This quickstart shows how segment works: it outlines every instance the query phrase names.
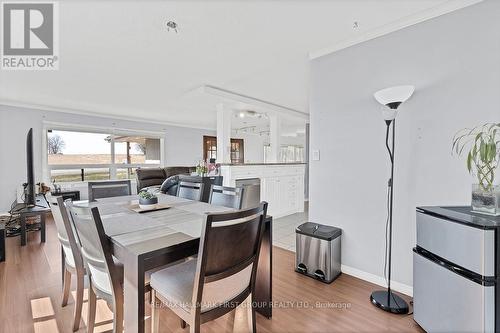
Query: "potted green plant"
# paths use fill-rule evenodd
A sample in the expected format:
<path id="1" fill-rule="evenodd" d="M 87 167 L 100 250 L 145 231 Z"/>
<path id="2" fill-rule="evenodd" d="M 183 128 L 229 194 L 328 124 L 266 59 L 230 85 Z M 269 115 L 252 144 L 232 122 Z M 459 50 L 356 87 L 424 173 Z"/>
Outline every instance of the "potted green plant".
<path id="1" fill-rule="evenodd" d="M 477 177 L 478 183 L 472 185 L 472 206 L 474 211 L 490 215 L 500 215 L 500 186 L 496 185 L 495 180 L 495 174 L 498 169 L 500 158 L 500 123 L 490 123 L 472 128 L 467 128 L 460 131 L 454 136 L 452 152 L 460 156 L 466 154 L 466 166 L 469 173 Z"/>
<path id="2" fill-rule="evenodd" d="M 157 205 L 158 201 L 158 199 L 155 194 L 152 193 L 148 191 L 142 191 L 138 194 L 139 198 L 139 207 L 142 209 L 149 209 L 153 208 Z"/>

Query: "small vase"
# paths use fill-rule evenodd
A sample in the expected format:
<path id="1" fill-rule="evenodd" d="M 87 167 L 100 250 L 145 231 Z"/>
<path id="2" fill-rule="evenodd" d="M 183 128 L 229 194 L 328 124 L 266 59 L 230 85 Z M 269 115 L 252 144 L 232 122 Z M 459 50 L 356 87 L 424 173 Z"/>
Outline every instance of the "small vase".
<path id="1" fill-rule="evenodd" d="M 496 216 L 500 214 L 500 186 L 493 186 L 492 189 L 486 190 L 479 185 L 475 183 L 472 187 L 472 205 L 473 211 L 478 213 Z"/>
<path id="2" fill-rule="evenodd" d="M 142 209 L 150 209 L 155 208 L 158 202 L 158 198 L 156 197 L 148 199 L 140 198 L 139 199 L 139 207 Z"/>

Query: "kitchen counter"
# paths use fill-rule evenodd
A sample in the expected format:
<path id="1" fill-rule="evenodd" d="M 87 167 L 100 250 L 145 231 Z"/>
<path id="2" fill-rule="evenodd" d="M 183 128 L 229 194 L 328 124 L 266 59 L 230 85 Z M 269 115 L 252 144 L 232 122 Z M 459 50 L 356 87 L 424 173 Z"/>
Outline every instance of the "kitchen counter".
<path id="1" fill-rule="evenodd" d="M 234 164 L 229 163 L 223 164 L 220 165 L 222 166 L 245 166 L 266 165 L 305 165 L 306 163 L 299 162 L 287 163 L 281 162 L 278 162 L 274 163 L 252 163 Z"/>

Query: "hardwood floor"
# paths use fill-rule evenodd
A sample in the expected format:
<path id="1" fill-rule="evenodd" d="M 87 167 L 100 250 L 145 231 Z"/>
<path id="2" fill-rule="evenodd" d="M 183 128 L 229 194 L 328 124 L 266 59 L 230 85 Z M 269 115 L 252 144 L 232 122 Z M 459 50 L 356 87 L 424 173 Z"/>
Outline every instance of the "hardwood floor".
<path id="1" fill-rule="evenodd" d="M 275 303 L 272 320 L 268 320 L 261 316 L 257 315 L 257 331 L 262 332 L 423 332 L 413 320 L 411 315 L 394 315 L 383 312 L 370 304 L 369 297 L 371 291 L 380 287 L 344 274 L 331 284 L 325 284 L 300 275 L 294 272 L 294 253 L 274 246 L 273 279 L 273 298 Z M 19 238 L 7 238 L 7 261 L 0 264 L 0 332 L 71 332 L 74 303 L 74 295 L 70 299 L 67 307 L 61 308 L 61 278 L 60 249 L 56 234 L 54 223 L 48 218 L 47 225 L 47 243 L 39 244 L 39 233 L 31 233 L 28 237 L 28 245 L 20 248 Z M 188 328 L 183 330 L 177 317 L 167 309 L 160 309 L 160 332 L 188 332 Z M 217 320 L 202 325 L 202 332 L 218 332 L 232 331 L 235 314 L 229 314 Z M 98 301 L 96 333 L 112 329 L 112 314 L 103 301 Z M 87 304 L 85 301 L 80 332 L 86 331 L 86 314 Z M 148 317 L 147 326 L 149 330 L 150 321 Z"/>

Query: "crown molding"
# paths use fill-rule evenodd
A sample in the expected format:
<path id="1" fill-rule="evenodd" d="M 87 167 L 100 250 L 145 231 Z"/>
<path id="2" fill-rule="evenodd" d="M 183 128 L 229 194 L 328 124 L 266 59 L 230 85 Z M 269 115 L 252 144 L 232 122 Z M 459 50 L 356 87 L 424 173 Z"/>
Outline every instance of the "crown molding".
<path id="1" fill-rule="evenodd" d="M 139 117 L 121 116 L 106 114 L 90 110 L 81 109 L 66 107 L 62 107 L 32 103 L 21 102 L 10 100 L 0 99 L 0 106 L 5 106 L 30 109 L 44 112 L 52 112 L 72 114 L 93 117 L 103 118 L 117 120 L 137 122 L 141 122 L 147 124 L 161 125 L 166 126 L 188 128 L 206 130 L 214 131 L 215 128 L 194 125 L 186 123 L 182 123 L 163 121 L 158 121 L 151 119 Z"/>
<path id="2" fill-rule="evenodd" d="M 360 35 L 350 39 L 347 39 L 330 47 L 310 52 L 308 57 L 312 60 L 338 51 L 388 34 L 405 28 L 431 19 L 454 11 L 485 1 L 483 0 L 449 0 L 449 1 L 433 7 L 405 17 L 368 31 Z"/>
<path id="3" fill-rule="evenodd" d="M 295 109 L 283 106 L 256 98 L 231 91 L 217 87 L 209 85 L 205 85 L 201 87 L 194 90 L 205 94 L 217 97 L 222 99 L 229 100 L 234 102 L 238 102 L 251 105 L 272 111 L 276 113 L 289 115 L 307 120 L 309 120 L 309 114 Z"/>

